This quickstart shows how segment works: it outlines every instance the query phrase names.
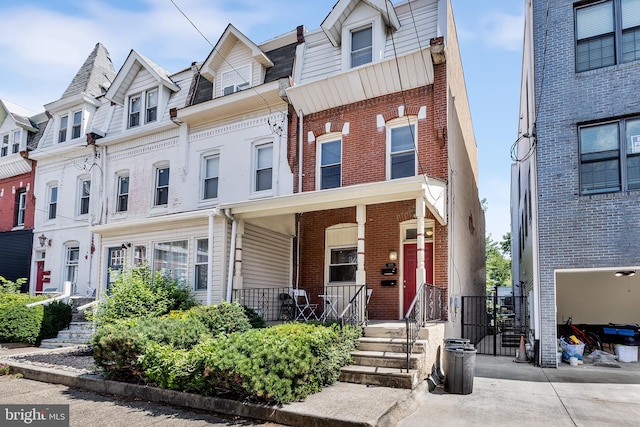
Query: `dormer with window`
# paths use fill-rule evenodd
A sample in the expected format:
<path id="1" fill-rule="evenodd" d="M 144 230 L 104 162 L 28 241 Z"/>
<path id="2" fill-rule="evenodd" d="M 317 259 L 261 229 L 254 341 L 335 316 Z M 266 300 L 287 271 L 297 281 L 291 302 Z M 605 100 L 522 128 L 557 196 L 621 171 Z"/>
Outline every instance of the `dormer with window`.
<path id="1" fill-rule="evenodd" d="M 274 64 L 259 47 L 234 27 L 229 25 L 209 56 L 204 62 L 201 68 L 201 75 L 213 83 L 213 98 L 229 95 L 263 83 L 267 68 L 273 67 Z"/>

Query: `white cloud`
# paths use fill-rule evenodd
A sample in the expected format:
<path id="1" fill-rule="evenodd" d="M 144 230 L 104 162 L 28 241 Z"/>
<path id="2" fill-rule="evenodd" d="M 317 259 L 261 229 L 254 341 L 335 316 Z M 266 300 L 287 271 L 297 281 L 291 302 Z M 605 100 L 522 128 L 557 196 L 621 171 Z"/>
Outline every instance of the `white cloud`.
<path id="1" fill-rule="evenodd" d="M 513 15 L 502 13 L 491 13 L 481 18 L 480 23 L 479 34 L 485 44 L 491 47 L 495 47 L 509 51 L 518 51 L 522 49 L 522 42 L 524 29 L 524 17 L 521 15 Z"/>

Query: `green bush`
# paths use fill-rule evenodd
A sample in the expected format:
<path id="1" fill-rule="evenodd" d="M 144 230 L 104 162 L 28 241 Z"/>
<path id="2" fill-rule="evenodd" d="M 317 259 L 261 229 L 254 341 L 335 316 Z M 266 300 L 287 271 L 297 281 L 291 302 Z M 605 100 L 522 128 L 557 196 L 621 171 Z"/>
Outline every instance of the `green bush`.
<path id="1" fill-rule="evenodd" d="M 49 338 L 55 338 L 60 330 L 62 330 L 68 327 L 72 318 L 72 306 L 61 301 L 55 301 L 44 306 L 42 325 L 38 339 L 38 341 Z"/>
<path id="2" fill-rule="evenodd" d="M 5 293 L 0 294 L 0 342 L 23 342 L 32 344 L 36 343 L 40 334 L 44 314 L 44 310 L 43 306 L 37 306 L 29 308 L 25 305 L 44 299 L 41 297 L 34 297 L 27 294 Z"/>
<path id="3" fill-rule="evenodd" d="M 253 308 L 243 306 L 246 315 L 249 321 L 252 328 L 257 329 L 267 327 L 263 318 L 258 312 L 258 311 Z"/>
<path id="4" fill-rule="evenodd" d="M 178 281 L 158 271 L 152 273 L 147 265 L 123 270 L 118 273 L 106 298 L 99 304 L 94 317 L 98 325 L 112 323 L 123 319 L 139 317 L 157 317 L 167 314 L 173 310 L 186 310 L 197 304 L 189 290 Z"/>
<path id="5" fill-rule="evenodd" d="M 213 336 L 218 336 L 224 334 L 229 334 L 235 332 L 242 332 L 251 329 L 251 324 L 245 312 L 244 308 L 236 303 L 229 303 L 223 302 L 219 304 L 207 306 L 198 306 L 191 309 L 184 313 L 185 316 L 194 318 L 206 326 Z"/>
<path id="6" fill-rule="evenodd" d="M 24 278 L 17 279 L 15 282 L 7 279 L 0 275 L 0 294 L 5 294 L 20 293 L 21 286 L 28 280 Z"/>

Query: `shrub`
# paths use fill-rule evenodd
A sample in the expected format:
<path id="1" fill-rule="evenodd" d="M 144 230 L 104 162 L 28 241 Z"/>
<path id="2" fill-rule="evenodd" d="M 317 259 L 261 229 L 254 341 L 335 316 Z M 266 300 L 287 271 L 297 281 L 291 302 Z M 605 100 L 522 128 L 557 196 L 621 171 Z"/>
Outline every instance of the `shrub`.
<path id="1" fill-rule="evenodd" d="M 206 326 L 213 336 L 218 336 L 224 334 L 229 334 L 235 332 L 242 332 L 251 329 L 251 324 L 246 314 L 244 308 L 236 303 L 229 303 L 223 302 L 219 304 L 207 306 L 201 306 L 195 307 L 185 313 L 185 316 L 193 317 Z"/>
<path id="2" fill-rule="evenodd" d="M 9 294 L 20 293 L 21 286 L 28 280 L 24 278 L 17 279 L 16 281 L 11 281 L 7 279 L 0 275 L 0 294 Z"/>
<path id="3" fill-rule="evenodd" d="M 7 375 L 9 375 L 10 371 L 10 367 L 8 364 L 4 363 L 0 363 L 0 376 Z"/>
<path id="4" fill-rule="evenodd" d="M 26 304 L 41 300 L 41 297 L 33 297 L 27 294 L 5 293 L 7 294 L 0 294 L 0 342 L 23 342 L 32 344 L 36 343 L 41 331 L 44 310 L 43 306 L 26 307 Z"/>
<path id="5" fill-rule="evenodd" d="M 252 328 L 257 329 L 266 327 L 265 321 L 261 315 L 254 309 L 249 307 L 243 306 L 246 315 L 249 321 Z"/>
<path id="6" fill-rule="evenodd" d="M 152 273 L 147 265 L 123 270 L 118 274 L 110 289 L 109 295 L 98 306 L 94 317 L 98 324 L 112 323 L 118 320 L 139 317 L 158 317 L 168 313 L 173 310 L 185 310 L 196 305 L 195 300 L 187 288 L 179 283 L 179 281 L 157 271 Z"/>
<path id="7" fill-rule="evenodd" d="M 61 301 L 55 301 L 44 306 L 42 325 L 38 339 L 38 341 L 43 339 L 56 337 L 59 331 L 68 327 L 72 319 L 72 306 Z"/>

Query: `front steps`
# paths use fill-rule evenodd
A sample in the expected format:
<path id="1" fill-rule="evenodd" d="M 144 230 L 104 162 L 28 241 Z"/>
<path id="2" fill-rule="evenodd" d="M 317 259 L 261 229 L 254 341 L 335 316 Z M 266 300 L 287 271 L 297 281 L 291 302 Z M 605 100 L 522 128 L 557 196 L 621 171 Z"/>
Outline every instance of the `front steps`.
<path id="1" fill-rule="evenodd" d="M 431 347 L 437 348 L 437 344 L 429 346 L 430 339 L 435 338 L 440 334 L 440 341 L 434 340 L 435 343 L 442 342 L 441 336 L 444 330 L 444 325 L 431 324 L 422 329 L 420 339 L 416 342 L 409 360 L 409 367 L 407 371 L 406 338 L 406 327 L 404 322 L 385 322 L 371 324 L 364 328 L 364 336 L 359 339 L 359 345 L 357 351 L 352 352 L 352 365 L 346 366 L 341 369 L 339 381 L 399 388 L 413 389 L 426 378 L 435 360 L 435 355 Z"/>
<path id="2" fill-rule="evenodd" d="M 71 322 L 68 328 L 63 330 L 59 331 L 56 338 L 45 339 L 41 341 L 40 346 L 42 348 L 54 348 L 69 347 L 88 344 L 93 336 L 94 330 L 93 322 L 88 322 Z"/>

